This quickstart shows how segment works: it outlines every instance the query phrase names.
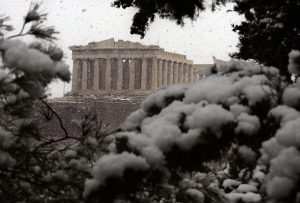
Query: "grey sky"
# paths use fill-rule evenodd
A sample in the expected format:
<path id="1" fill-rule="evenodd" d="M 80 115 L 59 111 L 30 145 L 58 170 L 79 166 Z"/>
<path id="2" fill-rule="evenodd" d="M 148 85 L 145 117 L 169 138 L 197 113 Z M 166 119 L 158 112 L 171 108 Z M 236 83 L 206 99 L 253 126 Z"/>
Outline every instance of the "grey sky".
<path id="1" fill-rule="evenodd" d="M 238 24 L 242 18 L 235 13 L 226 11 L 232 6 L 221 9 L 214 13 L 208 11 L 201 13 L 198 19 L 193 22 L 187 19 L 184 27 L 179 26 L 174 22 L 158 19 L 151 25 L 144 39 L 141 40 L 139 36 L 134 35 L 130 35 L 131 20 L 134 14 L 135 9 L 128 9 L 124 10 L 110 7 L 112 0 L 48 0 L 43 3 L 42 7 L 44 11 L 49 13 L 48 18 L 47 25 L 53 25 L 61 33 L 56 37 L 60 38 L 57 42 L 61 48 L 65 51 L 66 61 L 71 67 L 71 53 L 68 49 L 68 46 L 86 44 L 92 41 L 99 41 L 113 37 L 116 39 L 120 39 L 140 42 L 144 44 L 157 44 L 166 50 L 179 53 L 185 54 L 196 63 L 212 63 L 212 56 L 225 60 L 229 59 L 228 54 L 235 51 L 238 40 L 237 34 L 232 31 L 231 24 Z M 10 17 L 12 23 L 17 30 L 21 25 L 23 17 L 28 10 L 31 0 L 0 0 L 0 13 Z M 55 82 L 50 86 L 50 93 L 55 97 L 62 96 L 64 91 L 63 84 Z M 65 91 L 70 90 L 70 84 L 65 84 Z"/>

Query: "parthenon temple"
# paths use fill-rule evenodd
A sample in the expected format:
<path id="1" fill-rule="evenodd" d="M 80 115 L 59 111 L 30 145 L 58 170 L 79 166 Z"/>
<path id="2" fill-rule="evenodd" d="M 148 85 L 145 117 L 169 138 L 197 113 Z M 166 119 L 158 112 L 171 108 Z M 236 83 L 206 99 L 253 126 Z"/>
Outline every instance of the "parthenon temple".
<path id="1" fill-rule="evenodd" d="M 116 41 L 112 38 L 98 42 L 92 42 L 84 46 L 71 46 L 73 65 L 73 73 L 71 94 L 80 95 L 130 95 L 134 96 L 141 95 L 147 95 L 157 90 L 162 87 L 175 84 L 185 84 L 192 83 L 198 79 L 193 62 L 184 55 L 168 52 L 156 45 L 150 45 L 148 46 L 138 43 L 120 40 Z"/>

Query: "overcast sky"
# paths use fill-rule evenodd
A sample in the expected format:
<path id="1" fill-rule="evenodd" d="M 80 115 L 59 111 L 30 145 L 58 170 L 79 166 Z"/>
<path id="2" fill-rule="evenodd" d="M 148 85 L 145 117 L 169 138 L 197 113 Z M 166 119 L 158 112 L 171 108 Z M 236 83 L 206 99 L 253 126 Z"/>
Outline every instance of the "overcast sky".
<path id="1" fill-rule="evenodd" d="M 212 55 L 219 59 L 228 60 L 228 53 L 235 52 L 238 41 L 238 35 L 232 31 L 231 24 L 238 24 L 242 18 L 233 12 L 227 12 L 231 7 L 230 5 L 215 12 L 207 11 L 200 14 L 199 18 L 193 22 L 186 20 L 185 26 L 181 27 L 170 21 L 157 18 L 146 34 L 145 38 L 141 40 L 139 36 L 134 35 L 130 35 L 130 31 L 131 21 L 136 9 L 128 9 L 124 10 L 111 7 L 112 0 L 45 0 L 42 5 L 43 11 L 48 12 L 48 20 L 45 25 L 53 25 L 59 33 L 57 44 L 65 51 L 66 61 L 72 68 L 71 52 L 67 48 L 72 45 L 83 45 L 93 41 L 99 41 L 114 37 L 116 39 L 120 39 L 140 42 L 144 44 L 156 44 L 168 51 L 184 54 L 195 63 L 212 63 Z M 30 5 L 31 0 L 0 0 L 0 14 L 11 17 L 11 23 L 18 31 L 20 27 L 24 16 L 28 10 Z M 67 92 L 70 88 L 70 84 L 63 85 L 62 83 L 54 82 L 50 87 L 50 91 L 53 97 L 58 97 L 63 95 L 63 91 Z"/>

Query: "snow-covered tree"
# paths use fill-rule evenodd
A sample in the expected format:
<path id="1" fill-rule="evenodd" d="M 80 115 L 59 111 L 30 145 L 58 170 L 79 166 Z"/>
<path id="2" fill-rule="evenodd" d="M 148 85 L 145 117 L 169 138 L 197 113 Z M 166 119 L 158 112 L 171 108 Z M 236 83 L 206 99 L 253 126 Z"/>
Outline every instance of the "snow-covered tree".
<path id="1" fill-rule="evenodd" d="M 28 13 L 24 18 L 24 23 L 19 33 L 11 35 L 12 28 L 9 24 L 8 18 L 0 17 L 0 50 L 1 54 L 0 71 L 0 202 L 81 202 L 84 180 L 89 177 L 91 169 L 96 159 L 102 152 L 101 144 L 106 134 L 92 114 L 80 121 L 75 122 L 82 133 L 77 135 L 71 135 L 65 129 L 60 117 L 47 102 L 47 85 L 52 81 L 57 79 L 68 82 L 70 78 L 70 73 L 68 67 L 63 60 L 63 52 L 54 43 L 56 31 L 51 27 L 45 27 L 43 24 L 46 19 L 46 14 L 39 13 L 40 4 L 32 4 Z M 42 116 L 47 120 L 55 118 L 60 122 L 64 136 L 55 138 L 50 132 L 42 133 L 40 124 L 41 116 L 36 117 L 36 112 L 43 112 Z M 33 42 L 28 44 L 22 41 L 23 36 L 29 36 Z"/>
<path id="2" fill-rule="evenodd" d="M 108 149 L 110 153 L 99 158 L 92 171 L 92 178 L 86 180 L 83 194 L 87 201 L 106 202 L 112 202 L 122 198 L 132 202 L 281 202 L 297 202 L 300 194 L 299 181 L 300 175 L 298 141 L 299 129 L 300 83 L 299 79 L 295 84 L 287 84 L 277 68 L 261 66 L 253 62 L 231 61 L 223 64 L 220 72 L 201 80 L 196 85 L 184 86 L 180 85 L 163 89 L 147 97 L 141 104 L 141 108 L 131 114 L 122 125 L 118 133 L 113 134 L 109 137 L 112 141 Z M 299 63 L 295 63 L 295 58 L 299 57 L 299 53 L 295 51 L 290 54 L 290 71 L 299 68 Z"/>

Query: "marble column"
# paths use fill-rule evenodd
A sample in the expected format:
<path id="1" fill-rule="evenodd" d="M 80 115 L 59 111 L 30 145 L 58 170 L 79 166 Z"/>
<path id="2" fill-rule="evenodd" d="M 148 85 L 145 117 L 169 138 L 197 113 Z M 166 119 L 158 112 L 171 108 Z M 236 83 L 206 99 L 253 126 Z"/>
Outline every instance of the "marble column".
<path id="1" fill-rule="evenodd" d="M 100 69 L 99 65 L 100 61 L 99 59 L 95 59 L 95 64 L 94 68 L 95 66 L 94 72 L 94 76 L 93 80 L 94 79 L 93 84 L 94 88 L 93 86 L 93 90 L 98 91 L 100 89 L 99 86 L 100 73 Z"/>
<path id="2" fill-rule="evenodd" d="M 186 63 L 184 63 L 183 66 L 183 83 L 186 84 L 188 83 L 188 67 Z"/>
<path id="3" fill-rule="evenodd" d="M 157 71 L 157 88 L 160 88 L 162 85 L 162 74 L 163 64 L 163 60 L 159 59 L 158 58 Z"/>
<path id="4" fill-rule="evenodd" d="M 159 75 L 158 80 L 160 80 L 160 84 L 159 87 L 162 87 L 164 84 L 164 79 L 165 65 L 166 61 L 162 59 L 161 62 L 160 74 Z"/>
<path id="5" fill-rule="evenodd" d="M 72 79 L 72 92 L 75 92 L 77 89 L 77 80 L 78 74 L 77 76 L 78 69 L 78 65 L 79 61 L 77 59 L 73 59 L 73 64 Z"/>
<path id="6" fill-rule="evenodd" d="M 87 59 L 83 59 L 82 63 L 83 62 L 82 77 L 82 90 L 85 91 L 87 90 Z"/>
<path id="7" fill-rule="evenodd" d="M 152 78 L 151 76 L 152 81 L 150 82 L 152 82 L 151 85 L 151 90 L 156 91 L 157 89 L 157 58 L 152 58 L 152 70 L 151 68 Z"/>
<path id="8" fill-rule="evenodd" d="M 175 62 L 173 64 L 173 84 L 177 84 L 178 82 L 178 64 L 179 63 Z"/>
<path id="9" fill-rule="evenodd" d="M 162 79 L 162 86 L 167 86 L 168 80 L 168 61 L 165 60 L 163 64 L 163 68 Z"/>
<path id="10" fill-rule="evenodd" d="M 105 72 L 105 90 L 109 90 L 110 92 L 111 88 L 111 59 L 109 58 L 106 59 L 106 63 L 105 67 L 106 65 Z"/>
<path id="11" fill-rule="evenodd" d="M 118 65 L 117 71 L 118 69 L 117 78 L 117 90 L 121 92 L 123 89 L 123 60 L 122 58 L 118 58 L 117 67 Z"/>
<path id="12" fill-rule="evenodd" d="M 193 67 L 192 65 L 188 65 L 188 83 L 192 83 L 192 79 Z"/>
<path id="13" fill-rule="evenodd" d="M 134 64 L 135 59 L 129 59 L 129 90 L 135 90 L 135 62 Z"/>
<path id="14" fill-rule="evenodd" d="M 185 81 L 185 75 L 186 77 L 185 72 L 185 65 L 183 62 L 182 67 L 182 82 L 184 85 Z"/>
<path id="15" fill-rule="evenodd" d="M 80 90 L 81 92 L 82 88 L 82 81 L 83 65 L 83 60 L 81 59 L 76 59 L 78 60 L 77 73 L 77 79 L 76 86 L 76 90 Z"/>
<path id="16" fill-rule="evenodd" d="M 142 71 L 141 76 L 141 88 L 142 90 L 146 90 L 147 78 L 147 60 L 146 58 L 142 58 L 142 69 L 141 73 Z"/>
<path id="17" fill-rule="evenodd" d="M 178 83 L 181 84 L 183 83 L 183 65 L 181 62 L 178 67 Z"/>
<path id="18" fill-rule="evenodd" d="M 168 77 L 167 84 L 169 86 L 173 84 L 173 63 L 174 62 L 170 61 L 168 62 L 168 66 L 167 70 L 168 68 L 168 74 L 167 72 Z"/>
<path id="19" fill-rule="evenodd" d="M 197 82 L 199 79 L 198 73 L 194 73 L 194 81 L 192 82 Z"/>

